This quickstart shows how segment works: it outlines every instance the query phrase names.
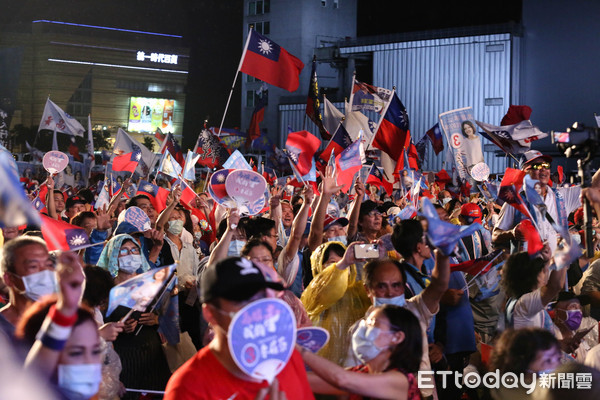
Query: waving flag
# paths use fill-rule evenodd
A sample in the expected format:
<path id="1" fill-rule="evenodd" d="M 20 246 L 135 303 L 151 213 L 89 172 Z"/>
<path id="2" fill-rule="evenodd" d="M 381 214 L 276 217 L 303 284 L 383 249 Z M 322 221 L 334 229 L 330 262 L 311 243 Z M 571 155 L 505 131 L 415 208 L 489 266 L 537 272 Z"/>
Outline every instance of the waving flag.
<path id="1" fill-rule="evenodd" d="M 114 158 L 112 164 L 112 170 L 116 172 L 123 171 L 127 171 L 133 173 L 136 169 L 141 158 L 141 152 L 139 150 L 121 155 Z"/>
<path id="2" fill-rule="evenodd" d="M 155 209 L 159 213 L 166 208 L 166 202 L 169 192 L 167 189 L 154 185 L 146 181 L 142 180 L 139 184 L 137 190 L 136 195 L 141 194 L 145 195 L 149 198 Z"/>
<path id="3" fill-rule="evenodd" d="M 38 132 L 41 130 L 56 130 L 56 132 L 64 133 L 70 135 L 83 137 L 85 130 L 81 123 L 65 112 L 48 98 L 46 102 L 43 115 L 39 125 Z"/>
<path id="4" fill-rule="evenodd" d="M 440 220 L 436 210 L 428 197 L 423 197 L 422 202 L 422 213 L 427 218 L 428 224 L 428 229 L 427 234 L 432 244 L 440 250 L 443 254 L 447 256 L 451 254 L 456 246 L 459 240 L 463 237 L 469 236 L 481 228 L 481 224 L 475 223 L 470 225 L 462 226 L 456 225 Z"/>
<path id="5" fill-rule="evenodd" d="M 221 142 L 218 136 L 212 133 L 208 129 L 203 129 L 199 135 L 195 147 L 194 152 L 200 154 L 200 159 L 198 160 L 198 164 L 211 168 L 221 167 L 228 158 L 230 154 Z"/>
<path id="6" fill-rule="evenodd" d="M 85 230 L 78 226 L 72 225 L 61 220 L 56 220 L 45 215 L 40 214 L 42 220 L 41 229 L 43 237 L 47 244 L 49 251 L 59 250 L 66 251 L 75 251 L 87 247 L 90 243 L 89 238 Z"/>
<path id="7" fill-rule="evenodd" d="M 107 208 L 109 204 L 111 199 L 109 194 L 108 185 L 106 183 L 102 185 L 102 188 L 94 205 L 95 209 L 102 209 L 105 205 Z"/>
<path id="8" fill-rule="evenodd" d="M 392 99 L 392 90 L 380 87 L 373 86 L 356 80 L 355 78 L 351 98 L 351 111 L 374 111 L 379 113 L 384 110 L 387 104 Z"/>
<path id="9" fill-rule="evenodd" d="M 261 86 L 260 90 L 255 93 L 256 104 L 251 118 L 250 125 L 247 132 L 246 148 L 250 148 L 251 142 L 257 139 L 261 136 L 260 123 L 264 120 L 265 108 L 268 103 L 268 91 L 265 84 L 263 82 L 263 86 Z"/>
<path id="10" fill-rule="evenodd" d="M 240 71 L 273 85 L 287 90 L 291 92 L 296 91 L 299 85 L 299 77 L 304 65 L 299 59 L 289 53 L 283 48 L 268 38 L 259 34 L 255 30 L 251 30 L 248 35 L 242 58 L 240 65 Z"/>
<path id="11" fill-rule="evenodd" d="M 0 227 L 12 227 L 29 224 L 36 225 L 40 225 L 39 215 L 26 194 L 13 167 L 14 160 L 7 151 L 0 151 L 0 211 Z"/>
<path id="12" fill-rule="evenodd" d="M 341 189 L 345 194 L 351 188 L 355 174 L 361 169 L 362 163 L 360 155 L 361 137 L 360 137 L 336 157 L 336 167 L 338 171 L 337 184 L 340 185 L 346 185 Z"/>
<path id="13" fill-rule="evenodd" d="M 435 153 L 437 156 L 444 148 L 444 144 L 441 130 L 438 123 L 437 123 L 426 132 L 427 138 L 428 136 L 430 140 Z"/>
<path id="14" fill-rule="evenodd" d="M 352 140 L 350 136 L 342 124 L 339 124 L 333 135 L 328 143 L 326 147 L 319 156 L 319 164 L 321 165 L 325 164 L 327 159 L 331 154 L 333 152 L 335 156 L 339 155 L 342 151 L 352 144 Z"/>
<path id="15" fill-rule="evenodd" d="M 182 174 L 183 178 L 191 181 L 195 181 L 196 177 L 195 172 L 195 166 L 197 162 L 200 157 L 200 155 L 189 150 L 188 149 L 185 161 L 183 172 Z"/>
<path id="16" fill-rule="evenodd" d="M 477 275 L 489 271 L 498 257 L 502 254 L 503 250 L 497 250 L 490 253 L 485 256 L 473 260 L 469 260 L 458 264 L 450 264 L 451 272 L 461 271 L 471 275 Z"/>
<path id="17" fill-rule="evenodd" d="M 321 144 L 320 140 L 309 132 L 307 131 L 300 131 L 298 132 L 290 132 L 286 141 L 285 148 L 286 146 L 287 153 L 296 166 L 301 176 L 308 174 L 314 166 L 314 156 Z"/>
<path id="18" fill-rule="evenodd" d="M 508 154 L 522 154 L 529 150 L 531 146 L 531 142 L 549 136 L 541 131 L 528 120 L 525 120 L 513 125 L 503 126 L 495 126 L 482 122 L 476 121 L 477 125 L 483 130 L 482 135 Z"/>
<path id="19" fill-rule="evenodd" d="M 113 154 L 112 159 L 123 154 L 133 152 L 140 152 L 141 154 L 136 170 L 138 174 L 145 176 L 149 174 L 150 168 L 154 166 L 155 160 L 155 155 L 150 150 L 133 138 L 125 131 L 119 127 L 113 148 Z"/>
<path id="20" fill-rule="evenodd" d="M 527 218 L 532 219 L 532 217 L 519 193 L 523 184 L 523 179 L 526 174 L 524 171 L 508 168 L 506 171 L 501 183 L 498 193 L 498 198 L 499 198 L 513 207 L 523 214 Z"/>
<path id="21" fill-rule="evenodd" d="M 194 208 L 196 205 L 196 194 L 192 188 L 184 181 L 179 179 L 175 181 L 174 185 L 180 185 L 182 193 L 180 199 L 180 203 L 189 208 Z"/>
<path id="22" fill-rule="evenodd" d="M 370 169 L 369 174 L 365 183 L 366 184 L 372 184 L 384 188 L 388 195 L 392 196 L 393 187 L 392 183 L 388 182 L 383 176 L 382 172 L 380 171 L 378 167 L 373 164 Z"/>
<path id="23" fill-rule="evenodd" d="M 165 136 L 159 152 L 164 155 L 167 150 L 181 167 L 183 167 L 184 163 L 184 159 L 182 151 L 179 145 L 172 134 L 169 131 Z"/>
<path id="24" fill-rule="evenodd" d="M 252 170 L 252 168 L 241 153 L 237 150 L 235 150 L 223 165 L 223 168 L 228 169 L 243 169 Z"/>
<path id="25" fill-rule="evenodd" d="M 163 155 L 160 162 L 159 166 L 158 171 L 173 178 L 177 178 L 181 176 L 182 170 L 181 166 L 177 163 L 171 153 L 167 150 Z"/>
<path id="26" fill-rule="evenodd" d="M 529 120 L 532 112 L 532 110 L 529 106 L 525 105 L 510 105 L 508 111 L 502 119 L 500 124 L 504 126 L 517 124 L 522 121 Z"/>
<path id="27" fill-rule="evenodd" d="M 330 139 L 331 135 L 323 125 L 323 120 L 320 108 L 319 92 L 316 69 L 316 56 L 313 56 L 311 75 L 308 92 L 307 101 L 306 113 L 319 129 L 322 139 Z"/>
<path id="28" fill-rule="evenodd" d="M 335 132 L 335 131 L 340 123 L 344 118 L 344 114 L 337 109 L 324 95 L 323 99 L 324 105 L 323 122 L 325 129 L 329 132 Z"/>
<path id="29" fill-rule="evenodd" d="M 381 121 L 372 143 L 373 146 L 387 153 L 394 160 L 399 160 L 402 155 L 402 151 L 410 141 L 410 136 L 408 115 L 404 106 L 395 93 L 394 94 Z"/>
<path id="30" fill-rule="evenodd" d="M 531 221 L 526 219 L 520 222 L 520 228 L 525 238 L 527 245 L 527 252 L 531 257 L 536 254 L 543 249 L 543 244 L 539 233 Z"/>

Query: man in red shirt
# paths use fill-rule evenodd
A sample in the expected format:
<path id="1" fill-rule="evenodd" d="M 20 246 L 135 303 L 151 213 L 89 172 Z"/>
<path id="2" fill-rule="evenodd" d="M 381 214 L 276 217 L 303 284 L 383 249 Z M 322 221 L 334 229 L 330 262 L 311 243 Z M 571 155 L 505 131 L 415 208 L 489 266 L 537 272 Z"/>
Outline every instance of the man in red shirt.
<path id="1" fill-rule="evenodd" d="M 203 315 L 214 331 L 214 339 L 183 365 L 173 374 L 166 387 L 165 400 L 218 399 L 253 400 L 269 386 L 267 382 L 253 379 L 240 370 L 234 361 L 229 349 L 227 337 L 228 328 L 235 313 L 251 302 L 265 297 L 268 289 L 283 290 L 283 286 L 275 282 L 268 282 L 255 264 L 249 260 L 236 257 L 230 257 L 208 267 L 202 276 L 201 289 Z M 288 400 L 314 399 L 307 378 L 303 361 L 299 352 L 295 350 L 285 368 L 276 376 L 279 392 L 284 392 Z"/>

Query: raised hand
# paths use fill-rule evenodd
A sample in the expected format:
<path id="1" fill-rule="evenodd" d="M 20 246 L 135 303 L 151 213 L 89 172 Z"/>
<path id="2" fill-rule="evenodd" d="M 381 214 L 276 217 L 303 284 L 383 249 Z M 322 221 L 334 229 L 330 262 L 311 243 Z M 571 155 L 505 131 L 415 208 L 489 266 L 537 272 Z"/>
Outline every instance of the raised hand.
<path id="1" fill-rule="evenodd" d="M 312 186 L 306 186 L 302 191 L 302 196 L 304 200 L 305 203 L 309 205 L 311 204 L 313 200 L 315 195 Z"/>
<path id="2" fill-rule="evenodd" d="M 59 298 L 57 305 L 57 310 L 63 314 L 68 316 L 73 315 L 77 312 L 84 288 L 85 277 L 79 256 L 73 252 L 61 252 L 58 258 L 58 262 L 56 271 L 58 276 Z"/>
<path id="3" fill-rule="evenodd" d="M 236 229 L 238 225 L 240 220 L 240 216 L 238 211 L 237 208 L 233 208 L 229 210 L 228 209 L 227 222 L 228 220 L 227 225 L 229 229 Z"/>
<path id="4" fill-rule="evenodd" d="M 110 216 L 107 209 L 107 205 L 103 205 L 105 206 L 103 208 L 99 208 L 96 212 L 97 216 L 97 229 L 100 231 L 105 231 L 109 229 L 112 225 L 110 220 Z"/>
<path id="5" fill-rule="evenodd" d="M 334 173 L 333 169 L 330 165 L 326 167 L 326 172 L 324 176 L 322 176 L 322 180 L 321 185 L 323 194 L 332 195 L 336 193 L 345 186 L 337 186 L 337 172 Z"/>

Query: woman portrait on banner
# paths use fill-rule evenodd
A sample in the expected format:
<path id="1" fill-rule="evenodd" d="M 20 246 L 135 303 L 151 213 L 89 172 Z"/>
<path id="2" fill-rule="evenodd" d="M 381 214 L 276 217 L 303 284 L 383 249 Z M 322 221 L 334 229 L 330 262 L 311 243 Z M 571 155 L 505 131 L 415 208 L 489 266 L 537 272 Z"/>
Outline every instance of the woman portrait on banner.
<path id="1" fill-rule="evenodd" d="M 469 120 L 464 120 L 461 124 L 461 132 L 464 139 L 460 141 L 460 145 L 458 149 L 462 154 L 465 162 L 464 163 L 468 171 L 476 164 L 484 162 L 484 158 L 482 152 L 481 142 L 479 137 L 476 132 L 475 126 L 473 122 Z"/>

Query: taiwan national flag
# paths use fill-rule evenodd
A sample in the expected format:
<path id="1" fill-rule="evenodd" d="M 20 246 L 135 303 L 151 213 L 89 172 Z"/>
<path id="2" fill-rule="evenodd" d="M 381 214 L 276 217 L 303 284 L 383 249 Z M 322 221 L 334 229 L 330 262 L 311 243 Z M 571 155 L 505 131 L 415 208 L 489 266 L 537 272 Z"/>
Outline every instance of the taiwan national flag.
<path id="1" fill-rule="evenodd" d="M 132 152 L 123 154 L 115 157 L 112 163 L 112 170 L 116 172 L 121 171 L 127 171 L 133 173 L 136 169 L 139 162 L 141 158 L 141 152 L 138 150 Z"/>
<path id="2" fill-rule="evenodd" d="M 321 140 L 316 137 L 307 131 L 301 131 L 297 132 L 290 132 L 285 145 L 288 155 L 296 166 L 301 176 L 307 175 L 313 167 L 314 163 L 313 157 L 321 144 Z"/>
<path id="3" fill-rule="evenodd" d="M 180 199 L 180 203 L 188 208 L 192 208 L 196 206 L 195 199 L 196 201 L 196 194 L 190 186 L 184 181 L 179 179 L 174 182 L 175 185 L 180 184 L 182 193 Z"/>
<path id="4" fill-rule="evenodd" d="M 225 161 L 229 158 L 230 153 L 220 140 L 218 136 L 212 133 L 207 129 L 203 129 L 198 137 L 194 151 L 201 155 L 197 163 L 210 168 L 214 168 L 222 166 Z"/>
<path id="5" fill-rule="evenodd" d="M 438 122 L 433 127 L 429 129 L 426 133 L 430 140 L 435 153 L 437 155 L 444 149 L 444 145 L 441 131 Z"/>
<path id="6" fill-rule="evenodd" d="M 332 150 L 335 156 L 339 155 L 341 152 L 352 144 L 352 140 L 349 134 L 344 126 L 340 123 L 338 127 L 332 137 L 327 146 L 321 153 L 319 157 L 319 164 L 323 165 L 327 163 L 327 158 L 331 156 Z"/>
<path id="7" fill-rule="evenodd" d="M 402 155 L 402 151 L 405 147 L 410 134 L 409 127 L 409 122 L 408 115 L 404 106 L 395 93 L 394 94 L 391 101 L 382 120 L 373 140 L 372 145 L 387 153 L 394 160 L 399 160 Z"/>
<path id="8" fill-rule="evenodd" d="M 377 166 L 373 164 L 370 171 L 365 183 L 368 184 L 372 184 L 378 186 L 383 187 L 389 196 L 392 196 L 393 187 L 392 183 L 388 182 L 384 177 L 382 173 Z"/>
<path id="9" fill-rule="evenodd" d="M 141 194 L 148 196 L 154 207 L 157 212 L 160 212 L 166 208 L 166 202 L 169 192 L 167 189 L 154 185 L 146 181 L 140 181 L 136 195 Z"/>
<path id="10" fill-rule="evenodd" d="M 359 134 L 359 138 L 336 157 L 336 167 L 338 172 L 337 185 L 346 185 L 341 189 L 346 194 L 352 185 L 354 176 L 362 168 L 362 161 L 360 156 L 361 136 Z"/>
<path id="11" fill-rule="evenodd" d="M 159 151 L 162 155 L 167 151 L 171 153 L 171 154 L 180 166 L 183 167 L 184 163 L 184 157 L 181 148 L 178 143 L 173 136 L 169 131 L 166 135 Z"/>
<path id="12" fill-rule="evenodd" d="M 43 237 L 48 246 L 48 251 L 60 250 L 65 251 L 75 251 L 87 247 L 90 243 L 89 238 L 84 229 L 60 220 L 56 220 L 40 213 L 42 224 L 41 228 Z"/>
<path id="13" fill-rule="evenodd" d="M 248 36 L 242 59 L 240 70 L 245 73 L 273 85 L 287 90 L 292 92 L 296 91 L 299 85 L 299 77 L 304 65 L 299 59 L 289 53 L 283 48 L 268 38 L 259 34 L 255 31 L 251 30 Z"/>
<path id="14" fill-rule="evenodd" d="M 266 88 L 262 89 L 254 95 L 256 101 L 254 110 L 251 118 L 250 125 L 248 129 L 246 141 L 246 149 L 250 148 L 253 141 L 257 139 L 261 136 L 260 123 L 264 120 L 265 108 L 268 104 L 268 91 Z"/>
<path id="15" fill-rule="evenodd" d="M 508 168 L 506 171 L 501 183 L 498 194 L 498 198 L 499 198 L 513 207 L 523 214 L 526 218 L 533 219 L 519 193 L 523 184 L 523 179 L 526 174 L 524 171 Z"/>

